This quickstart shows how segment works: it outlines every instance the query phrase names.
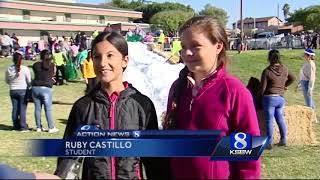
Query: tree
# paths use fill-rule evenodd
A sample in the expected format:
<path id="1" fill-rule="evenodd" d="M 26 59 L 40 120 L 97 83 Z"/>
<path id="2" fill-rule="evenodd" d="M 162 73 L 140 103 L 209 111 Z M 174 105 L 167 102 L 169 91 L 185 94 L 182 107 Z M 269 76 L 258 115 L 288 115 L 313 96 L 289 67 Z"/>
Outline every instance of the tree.
<path id="1" fill-rule="evenodd" d="M 166 3 L 158 3 L 144 4 L 135 9 L 136 11 L 140 11 L 143 12 L 143 22 L 147 23 L 151 23 L 150 22 L 151 17 L 159 12 L 173 10 L 178 10 L 183 11 L 186 13 L 194 13 L 194 11 L 190 6 L 186 6 L 182 4 L 178 3 L 164 2 Z"/>
<path id="2" fill-rule="evenodd" d="M 295 11 L 296 12 L 290 14 L 290 18 L 288 18 L 288 22 L 296 24 L 300 24 L 303 25 L 305 30 L 311 30 L 320 31 L 320 6 L 314 6 L 307 8 L 303 9 L 299 9 Z"/>
<path id="3" fill-rule="evenodd" d="M 128 1 L 126 0 L 112 0 L 109 4 L 112 6 L 122 8 L 126 8 L 128 5 Z"/>
<path id="4" fill-rule="evenodd" d="M 129 9 L 135 9 L 144 4 L 144 1 L 143 0 L 139 0 L 135 1 L 134 0 L 130 1 L 130 3 L 126 0 L 113 0 L 109 3 L 108 4 L 114 7 Z"/>
<path id="5" fill-rule="evenodd" d="M 283 5 L 283 8 L 282 8 L 285 20 L 287 20 L 288 16 L 290 12 L 290 5 L 286 3 L 286 4 Z"/>
<path id="6" fill-rule="evenodd" d="M 174 32 L 178 31 L 178 29 L 184 22 L 196 14 L 192 13 L 194 12 L 187 11 L 187 12 L 180 10 L 171 10 L 167 11 L 162 11 L 152 16 L 151 20 L 150 21 L 154 27 L 161 28 L 165 33 Z"/>
<path id="7" fill-rule="evenodd" d="M 204 8 L 204 9 L 199 12 L 199 15 L 203 15 L 212 16 L 216 18 L 225 26 L 227 24 L 228 20 L 228 16 L 226 11 L 220 8 L 215 7 L 209 4 L 206 4 Z"/>
<path id="8" fill-rule="evenodd" d="M 189 6 L 186 6 L 182 4 L 178 3 L 164 2 L 166 3 L 156 3 L 154 2 L 150 4 L 148 3 L 144 3 L 147 1 L 143 0 L 132 0 L 129 4 L 128 0 L 111 0 L 111 2 L 107 4 L 115 7 L 128 9 L 132 9 L 138 11 L 143 12 L 143 15 L 142 22 L 146 23 L 150 23 L 150 18 L 157 13 L 162 11 L 171 10 L 181 10 L 187 12 L 193 12 L 194 14 L 194 10 Z M 140 21 L 142 20 L 137 20 Z"/>

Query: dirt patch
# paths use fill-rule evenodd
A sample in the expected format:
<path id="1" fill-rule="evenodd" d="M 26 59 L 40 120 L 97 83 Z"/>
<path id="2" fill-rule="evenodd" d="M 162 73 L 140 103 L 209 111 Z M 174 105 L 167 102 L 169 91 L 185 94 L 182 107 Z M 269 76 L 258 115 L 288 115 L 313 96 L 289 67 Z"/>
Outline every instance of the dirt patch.
<path id="1" fill-rule="evenodd" d="M 285 118 L 287 126 L 288 135 L 287 136 L 287 144 L 290 145 L 314 145 L 318 143 L 316 139 L 315 133 L 314 130 L 314 124 L 316 119 L 316 115 L 314 111 L 310 108 L 303 106 L 298 105 L 294 105 L 292 106 L 286 106 L 284 110 Z M 266 136 L 266 130 L 265 126 L 264 113 L 262 110 L 258 110 L 257 112 L 259 120 L 260 129 L 262 134 Z M 276 123 L 276 121 L 274 121 L 274 143 L 278 143 L 280 138 L 280 135 L 278 127 Z"/>

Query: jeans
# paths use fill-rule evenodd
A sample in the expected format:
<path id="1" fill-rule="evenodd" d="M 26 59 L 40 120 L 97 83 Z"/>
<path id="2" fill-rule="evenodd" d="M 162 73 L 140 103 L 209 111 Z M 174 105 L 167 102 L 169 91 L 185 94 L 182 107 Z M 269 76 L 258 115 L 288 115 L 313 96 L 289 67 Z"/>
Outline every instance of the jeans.
<path id="1" fill-rule="evenodd" d="M 59 66 L 56 66 L 56 79 L 58 83 L 59 78 L 60 80 L 59 76 L 59 72 L 60 72 L 62 76 L 62 80 L 66 80 L 65 70 L 65 66 L 63 65 Z"/>
<path id="2" fill-rule="evenodd" d="M 35 114 L 36 124 L 37 128 L 41 128 L 42 129 L 41 119 L 41 115 L 42 105 L 44 105 L 45 113 L 49 129 L 55 128 L 54 127 L 54 126 L 52 118 L 52 89 L 48 87 L 40 86 L 33 86 L 32 89 L 32 94 L 35 106 Z"/>
<path id="3" fill-rule="evenodd" d="M 263 107 L 265 114 L 266 123 L 267 135 L 269 137 L 268 144 L 273 144 L 273 131 L 274 133 L 273 124 L 273 120 L 275 119 L 278 125 L 280 133 L 280 143 L 286 143 L 287 135 L 287 130 L 286 123 L 284 119 L 283 106 L 284 108 L 285 103 L 285 99 L 281 96 L 264 96 L 263 99 Z"/>
<path id="4" fill-rule="evenodd" d="M 23 89 L 19 90 L 10 90 L 10 94 L 12 105 L 12 117 L 13 125 L 14 129 L 19 130 L 27 130 L 28 128 L 28 126 L 26 122 L 26 112 L 27 106 L 26 93 L 26 89 Z"/>
<path id="5" fill-rule="evenodd" d="M 301 80 L 300 83 L 301 81 L 302 92 L 303 90 L 303 95 L 305 100 L 306 106 L 311 107 L 313 110 L 315 107 L 313 100 L 311 95 L 310 97 L 308 94 L 309 86 L 309 81 Z"/>

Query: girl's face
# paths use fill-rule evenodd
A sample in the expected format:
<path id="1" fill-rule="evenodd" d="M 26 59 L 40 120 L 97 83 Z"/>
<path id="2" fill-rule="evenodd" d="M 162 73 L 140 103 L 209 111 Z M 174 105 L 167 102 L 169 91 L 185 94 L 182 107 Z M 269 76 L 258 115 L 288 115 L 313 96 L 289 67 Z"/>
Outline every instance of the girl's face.
<path id="1" fill-rule="evenodd" d="M 307 60 L 311 60 L 311 56 L 307 54 L 304 54 L 304 59 Z"/>
<path id="2" fill-rule="evenodd" d="M 123 68 L 127 67 L 128 61 L 128 56 L 123 56 L 112 44 L 105 40 L 103 41 L 98 43 L 95 47 L 92 52 L 95 72 L 98 77 L 102 83 L 108 83 L 116 81 L 122 82 L 123 70 Z"/>
<path id="3" fill-rule="evenodd" d="M 189 28 L 182 33 L 181 38 L 182 48 L 181 53 L 181 57 L 184 63 L 192 73 L 210 73 L 210 71 L 215 70 L 217 66 L 217 62 L 219 53 L 220 53 L 223 48 L 223 43 L 217 42 L 219 43 L 213 44 L 208 38 L 205 34 L 199 31 Z"/>

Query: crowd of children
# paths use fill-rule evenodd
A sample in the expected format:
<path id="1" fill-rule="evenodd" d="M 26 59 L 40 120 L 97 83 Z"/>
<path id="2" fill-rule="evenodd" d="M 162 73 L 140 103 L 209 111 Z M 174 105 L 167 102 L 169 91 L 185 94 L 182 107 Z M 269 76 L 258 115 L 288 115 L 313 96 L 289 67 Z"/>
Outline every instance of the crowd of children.
<path id="1" fill-rule="evenodd" d="M 35 116 L 37 128 L 37 133 L 43 131 L 39 114 L 41 110 L 41 104 L 45 104 L 46 116 L 50 133 L 59 132 L 54 126 L 51 115 L 52 95 L 52 84 L 66 84 L 68 68 L 80 69 L 87 86 L 85 96 L 78 100 L 73 106 L 66 127 L 64 138 L 71 137 L 74 132 L 79 125 L 94 123 L 103 129 L 119 130 L 128 129 L 144 130 L 149 129 L 158 129 L 157 115 L 152 101 L 127 82 L 123 82 L 123 74 L 128 65 L 128 45 L 125 38 L 116 32 L 106 31 L 96 35 L 90 50 L 85 43 L 83 34 L 79 33 L 73 41 L 63 37 L 63 41 L 49 37 L 50 41 L 48 48 L 40 51 L 40 61 L 33 65 L 35 77 L 32 81 L 29 69 L 22 65 L 23 53 L 15 51 L 13 55 L 13 64 L 6 70 L 6 81 L 10 86 L 10 95 L 12 102 L 12 120 L 15 129 L 25 132 L 29 129 L 26 119 L 26 96 L 27 90 L 32 84 L 32 96 L 35 103 Z M 208 16 L 196 16 L 185 22 L 180 29 L 181 40 L 178 50 L 181 56 L 181 60 L 185 65 L 168 93 L 167 113 L 165 117 L 163 127 L 168 130 L 219 130 L 226 136 L 236 132 L 244 132 L 256 136 L 260 136 L 260 131 L 254 102 L 250 93 L 240 80 L 232 75 L 227 71 L 228 61 L 227 49 L 228 45 L 227 35 L 223 26 L 218 20 Z M 88 157 L 83 162 L 82 179 L 96 179 L 100 178 L 109 179 L 123 178 L 128 179 L 144 179 L 141 164 L 144 164 L 147 177 L 159 179 L 231 179 L 258 179 L 261 175 L 261 164 L 260 159 L 256 161 L 211 161 L 209 157 L 161 158 L 142 158 Z M 282 110 L 285 103 L 283 96 L 286 89 L 294 80 L 287 67 L 281 64 L 279 51 L 271 50 L 268 58 L 269 66 L 263 71 L 261 80 L 262 86 L 263 105 L 266 115 L 267 131 L 269 148 L 272 149 L 273 117 L 280 126 L 281 136 L 280 145 L 286 145 L 286 129 Z M 304 51 L 306 61 L 301 69 L 300 80 L 307 106 L 315 108 L 312 98 L 316 71 L 314 61 L 315 54 L 310 48 Z M 61 177 L 68 173 L 66 167 L 73 159 L 60 157 L 55 174 Z M 33 59 L 34 55 L 39 53 L 39 45 L 33 45 L 25 50 L 25 59 Z M 146 35 L 138 28 L 134 31 L 129 30 L 127 37 L 138 35 L 151 42 L 151 34 Z M 163 44 L 165 40 L 164 32 L 160 31 L 158 43 Z"/>

